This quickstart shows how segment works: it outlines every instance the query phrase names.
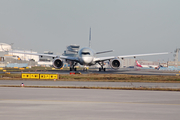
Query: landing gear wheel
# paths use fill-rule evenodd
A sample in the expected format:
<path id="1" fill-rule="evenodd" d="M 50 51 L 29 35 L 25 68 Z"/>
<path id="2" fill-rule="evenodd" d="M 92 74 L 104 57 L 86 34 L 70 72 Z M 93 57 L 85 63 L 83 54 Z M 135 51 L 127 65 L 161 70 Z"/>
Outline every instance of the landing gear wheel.
<path id="1" fill-rule="evenodd" d="M 87 68 L 83 68 L 83 71 L 87 71 Z"/>
<path id="2" fill-rule="evenodd" d="M 99 68 L 99 71 L 106 71 L 106 68 Z"/>
<path id="3" fill-rule="evenodd" d="M 78 68 L 74 68 L 70 67 L 70 71 L 76 71 L 77 69 Z"/>

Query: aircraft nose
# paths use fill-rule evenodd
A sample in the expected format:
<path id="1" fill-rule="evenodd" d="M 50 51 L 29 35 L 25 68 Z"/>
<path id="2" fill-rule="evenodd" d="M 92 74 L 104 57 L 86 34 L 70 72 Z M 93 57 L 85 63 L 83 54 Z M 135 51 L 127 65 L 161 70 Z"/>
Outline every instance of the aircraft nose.
<path id="1" fill-rule="evenodd" d="M 92 59 L 92 57 L 82 57 L 82 58 L 84 62 L 84 63 L 89 64 L 87 63 L 91 63 Z"/>

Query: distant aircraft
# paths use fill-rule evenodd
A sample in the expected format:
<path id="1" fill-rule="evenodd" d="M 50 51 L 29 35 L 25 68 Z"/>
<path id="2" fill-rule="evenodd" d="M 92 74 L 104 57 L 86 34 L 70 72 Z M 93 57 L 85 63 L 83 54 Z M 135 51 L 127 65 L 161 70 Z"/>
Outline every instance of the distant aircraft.
<path id="1" fill-rule="evenodd" d="M 136 66 L 142 68 L 152 68 L 156 69 L 159 68 L 159 65 L 141 65 L 136 59 Z"/>
<path id="2" fill-rule="evenodd" d="M 89 40 L 89 47 L 85 47 L 81 49 L 77 52 L 77 51 L 73 51 L 71 52 L 76 52 L 78 53 L 78 55 L 77 57 L 65 56 L 51 55 L 47 54 L 43 54 L 27 53 L 21 53 L 24 54 L 39 55 L 40 57 L 47 56 L 51 57 L 55 60 L 53 60 L 53 65 L 54 67 L 59 69 L 63 67 L 63 59 L 71 63 L 70 66 L 70 71 L 76 71 L 75 65 L 76 66 L 78 62 L 79 64 L 84 66 L 85 67 L 84 70 L 87 70 L 87 66 L 91 66 L 96 64 L 97 62 L 101 67 L 100 66 L 99 71 L 106 71 L 106 68 L 104 68 L 104 61 L 109 61 L 111 68 L 115 69 L 119 69 L 121 65 L 120 59 L 123 59 L 127 57 L 132 57 L 136 58 L 138 56 L 142 56 L 157 55 L 168 54 L 168 52 L 158 53 L 143 54 L 129 55 L 118 56 L 100 57 L 96 57 L 96 55 L 109 52 L 111 52 L 114 50 L 103 51 L 99 52 L 95 52 L 92 48 L 91 50 L 91 29 L 90 27 Z"/>

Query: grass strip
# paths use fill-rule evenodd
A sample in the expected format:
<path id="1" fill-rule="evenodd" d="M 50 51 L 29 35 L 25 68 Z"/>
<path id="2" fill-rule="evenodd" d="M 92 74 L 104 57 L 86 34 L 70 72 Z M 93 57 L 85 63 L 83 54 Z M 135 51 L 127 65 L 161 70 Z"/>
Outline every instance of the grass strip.
<path id="1" fill-rule="evenodd" d="M 141 90 L 156 91 L 180 91 L 180 88 L 174 88 L 176 89 L 170 88 L 154 88 L 138 87 L 139 88 L 133 87 L 90 87 L 82 86 L 84 87 L 69 86 L 25 86 L 21 88 L 62 88 L 77 89 L 102 89 L 117 90 Z M 22 87 L 19 85 L 0 85 L 0 87 Z"/>
<path id="2" fill-rule="evenodd" d="M 180 83 L 180 76 L 170 76 L 152 75 L 135 75 L 117 74 L 79 74 L 74 75 L 64 74 L 59 74 L 59 78 L 55 81 L 81 81 L 98 82 L 142 82 L 159 83 Z M 23 79 L 21 78 L 21 74 L 0 74 L 0 80 L 26 80 L 35 81 L 53 81 L 50 79 L 45 80 L 43 79 Z"/>

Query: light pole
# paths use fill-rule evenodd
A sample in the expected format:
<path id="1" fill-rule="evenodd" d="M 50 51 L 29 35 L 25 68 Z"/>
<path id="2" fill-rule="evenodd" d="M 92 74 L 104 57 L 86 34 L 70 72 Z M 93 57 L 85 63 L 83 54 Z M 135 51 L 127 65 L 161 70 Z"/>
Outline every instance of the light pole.
<path id="1" fill-rule="evenodd" d="M 11 45 L 12 53 L 12 57 L 13 55 L 13 45 L 14 43 L 9 44 Z"/>
<path id="2" fill-rule="evenodd" d="M 178 55 L 180 48 L 176 48 L 175 53 L 177 53 L 173 56 L 175 56 L 175 67 L 178 67 Z"/>
<path id="3" fill-rule="evenodd" d="M 32 56 L 31 54 L 30 56 L 30 67 L 31 65 Z M 31 52 L 32 55 L 32 49 L 31 50 L 30 48 Z"/>

